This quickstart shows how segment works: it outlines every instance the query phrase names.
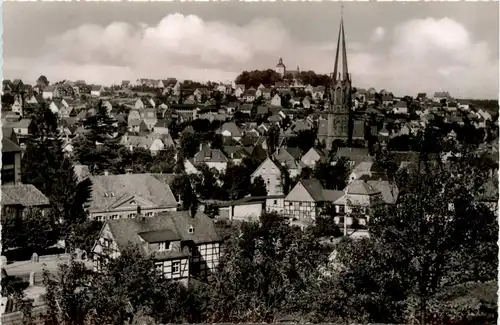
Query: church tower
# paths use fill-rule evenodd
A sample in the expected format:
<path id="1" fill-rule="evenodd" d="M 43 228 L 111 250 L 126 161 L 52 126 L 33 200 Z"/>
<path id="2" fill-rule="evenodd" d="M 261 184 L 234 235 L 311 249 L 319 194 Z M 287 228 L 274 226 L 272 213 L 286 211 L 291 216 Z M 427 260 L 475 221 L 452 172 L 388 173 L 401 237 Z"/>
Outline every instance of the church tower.
<path id="1" fill-rule="evenodd" d="M 283 63 L 283 59 L 281 58 L 279 58 L 279 61 L 276 67 L 275 71 L 282 76 L 283 78 L 286 72 L 286 68 L 284 64 Z"/>
<path id="2" fill-rule="evenodd" d="M 343 18 L 342 16 L 339 29 L 334 69 L 331 83 L 328 90 L 327 109 L 327 117 L 326 121 L 323 120 L 318 130 L 318 140 L 324 141 L 327 149 L 331 149 L 332 143 L 336 140 L 341 140 L 345 142 L 350 146 L 352 138 L 352 113 L 351 109 L 352 103 L 351 95 L 352 89 L 351 77 L 348 71 L 347 54 Z"/>

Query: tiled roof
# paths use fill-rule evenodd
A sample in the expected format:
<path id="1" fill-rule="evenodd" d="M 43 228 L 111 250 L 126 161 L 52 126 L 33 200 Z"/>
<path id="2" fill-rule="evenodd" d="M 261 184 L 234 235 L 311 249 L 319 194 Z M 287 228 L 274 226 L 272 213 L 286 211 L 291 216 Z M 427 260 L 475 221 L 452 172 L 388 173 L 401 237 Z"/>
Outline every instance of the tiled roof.
<path id="1" fill-rule="evenodd" d="M 364 157 L 368 157 L 369 156 L 369 152 L 367 148 L 355 148 L 339 147 L 335 156 L 335 158 L 343 157 L 352 158 L 363 156 Z"/>
<path id="2" fill-rule="evenodd" d="M 11 152 L 21 152 L 21 148 L 19 146 L 9 139 L 5 137 L 2 137 L 2 153 Z"/>
<path id="3" fill-rule="evenodd" d="M 161 213 L 156 216 L 152 217 L 128 219 L 108 220 L 107 224 L 120 249 L 126 248 L 129 243 L 138 244 L 144 249 L 143 253 L 149 254 L 151 252 L 147 246 L 141 245 L 141 238 L 147 237 L 150 240 L 158 240 L 177 239 L 183 241 L 191 241 L 197 244 L 216 242 L 220 242 L 222 240 L 217 232 L 213 221 L 200 211 L 192 218 L 189 211 L 177 211 Z M 183 256 L 188 256 L 187 252 L 182 251 L 178 252 L 165 252 L 166 256 L 161 256 L 164 258 Z M 192 226 L 194 231 L 190 234 L 188 230 Z"/>
<path id="4" fill-rule="evenodd" d="M 228 162 L 228 160 L 222 152 L 221 150 L 217 149 L 213 149 L 206 146 L 194 156 L 194 162 L 196 163 L 209 162 L 219 162 L 223 163 Z"/>
<path id="5" fill-rule="evenodd" d="M 148 201 L 158 206 L 172 207 L 178 204 L 170 188 L 167 184 L 161 182 L 150 174 L 122 174 L 120 175 L 111 175 L 91 176 L 89 177 L 92 182 L 92 193 L 90 209 L 97 210 L 106 210 L 119 201 L 126 197 L 131 197 L 135 196 Z"/>
<path id="6" fill-rule="evenodd" d="M 368 184 L 373 188 L 381 193 L 383 201 L 388 204 L 394 204 L 396 201 L 399 193 L 397 187 L 386 180 L 368 180 L 367 183 Z"/>
<path id="7" fill-rule="evenodd" d="M 221 127 L 221 132 L 226 131 L 226 130 L 230 132 L 232 136 L 236 137 L 240 137 L 243 135 L 239 127 L 233 122 L 226 122 L 228 123 L 224 123 Z"/>
<path id="8" fill-rule="evenodd" d="M 362 181 L 353 181 L 347 186 L 346 193 L 348 194 L 363 195 L 367 195 L 369 196 L 381 193 L 381 191 L 374 187 L 370 184 L 368 182 Z"/>
<path id="9" fill-rule="evenodd" d="M 18 184 L 16 185 L 2 185 L 1 188 L 2 193 L 1 194 L 2 201 L 1 202 L 2 205 L 20 205 L 25 207 L 49 205 L 50 203 L 47 197 L 41 192 L 32 184 Z"/>

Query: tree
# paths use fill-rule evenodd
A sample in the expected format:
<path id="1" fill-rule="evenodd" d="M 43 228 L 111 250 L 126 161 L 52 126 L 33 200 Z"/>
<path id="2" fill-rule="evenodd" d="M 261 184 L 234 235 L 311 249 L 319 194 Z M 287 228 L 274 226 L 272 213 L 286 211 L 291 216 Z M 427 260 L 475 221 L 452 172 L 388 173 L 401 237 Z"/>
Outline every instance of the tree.
<path id="1" fill-rule="evenodd" d="M 309 283 L 317 274 L 317 267 L 326 260 L 326 255 L 324 249 L 315 238 L 294 227 L 290 227 L 279 220 L 277 215 L 264 215 L 261 227 L 256 223 L 242 224 L 241 232 L 229 239 L 216 272 L 210 280 L 209 284 L 211 289 L 207 294 L 209 303 L 206 313 L 206 322 L 248 322 L 273 321 L 277 312 L 292 311 L 296 306 L 302 289 L 308 287 Z"/>
<path id="2" fill-rule="evenodd" d="M 384 245 L 393 256 L 404 262 L 407 267 L 393 266 L 394 270 L 412 281 L 411 293 L 419 299 L 420 306 L 419 311 L 421 325 L 428 320 L 427 307 L 427 300 L 437 293 L 446 283 L 449 275 L 450 263 L 456 255 L 460 255 L 464 248 L 477 241 L 477 226 L 472 226 L 478 220 L 469 216 L 483 216 L 486 212 L 476 200 L 485 181 L 486 172 L 476 164 L 478 157 L 466 147 L 460 147 L 460 157 L 456 156 L 445 165 L 440 161 L 425 160 L 417 168 L 398 176 L 399 195 L 397 204 L 392 206 L 382 205 L 376 207 L 374 216 L 370 220 L 369 227 L 374 239 Z M 480 228 L 484 230 L 491 226 L 494 218 L 489 217 L 490 222 L 482 222 Z M 488 220 L 488 217 L 480 217 L 479 220 Z"/>
<path id="3" fill-rule="evenodd" d="M 257 196 L 255 197 L 262 196 L 267 196 L 267 190 L 266 185 L 264 179 L 260 176 L 256 176 L 258 177 L 254 178 L 251 188 L 250 193 L 251 196 Z"/>
<path id="4" fill-rule="evenodd" d="M 314 178 L 318 179 L 321 183 L 323 187 L 327 189 L 342 190 L 347 186 L 347 179 L 349 174 L 349 170 L 347 166 L 347 162 L 343 158 L 339 158 L 334 165 L 328 163 L 318 162 L 315 166 L 313 173 Z"/>
<path id="5" fill-rule="evenodd" d="M 270 156 L 274 154 L 275 153 L 279 143 L 279 139 L 280 131 L 279 127 L 273 124 L 269 129 L 267 133 L 267 142 L 268 152 Z"/>
<path id="6" fill-rule="evenodd" d="M 116 120 L 108 114 L 106 107 L 102 105 L 102 101 L 99 101 L 96 109 L 96 113 L 87 117 L 83 124 L 89 132 L 77 138 L 74 144 L 74 152 L 75 156 L 80 163 L 89 166 L 89 169 L 92 174 L 100 174 L 106 171 L 117 174 L 124 172 L 121 162 L 121 158 L 118 153 L 122 147 L 119 141 L 118 127 L 116 125 Z"/>
<path id="7" fill-rule="evenodd" d="M 96 273 L 90 272 L 84 264 L 73 260 L 68 264 L 60 264 L 57 274 L 44 273 L 44 283 L 47 290 L 48 312 L 45 318 L 51 324 L 58 324 L 58 313 L 65 324 L 123 324 L 128 320 L 132 319 L 134 313 L 140 313 L 154 318 L 156 322 L 182 322 L 185 308 L 182 302 L 187 300 L 187 292 L 179 283 L 165 279 L 163 275 L 156 271 L 154 255 L 144 256 L 138 247 L 130 245 L 121 251 L 120 257 L 105 264 L 102 272 Z M 58 305 L 62 309 L 60 314 L 57 310 Z"/>
<path id="8" fill-rule="evenodd" d="M 49 84 L 49 82 L 46 76 L 42 75 L 37 79 L 37 80 L 36 84 L 42 88 L 42 89 L 48 86 Z"/>
<path id="9" fill-rule="evenodd" d="M 161 151 L 153 157 L 153 162 L 151 168 L 151 173 L 173 173 L 176 163 L 175 156 L 175 152 L 174 148 L 169 148 Z"/>
<path id="10" fill-rule="evenodd" d="M 52 221 L 53 226 L 61 220 L 61 231 L 67 240 L 71 233 L 71 227 L 87 218 L 83 206 L 89 200 L 91 192 L 91 184 L 89 180 L 79 183 L 74 171 L 72 162 L 64 155 L 57 128 L 57 117 L 43 104 L 33 115 L 33 137 L 29 140 L 26 151 L 22 159 L 22 177 L 23 183 L 32 184 L 45 194 L 49 199 L 53 208 Z"/>
<path id="11" fill-rule="evenodd" d="M 198 151 L 200 147 L 200 140 L 194 134 L 188 133 L 183 133 L 181 136 L 180 142 L 179 155 L 187 159 L 194 157 L 194 156 Z"/>
<path id="12" fill-rule="evenodd" d="M 227 198 L 231 200 L 234 200 L 242 198 L 249 193 L 251 184 L 250 177 L 250 171 L 242 165 L 235 165 L 231 163 L 228 163 L 224 174 L 221 176 L 222 186 Z"/>

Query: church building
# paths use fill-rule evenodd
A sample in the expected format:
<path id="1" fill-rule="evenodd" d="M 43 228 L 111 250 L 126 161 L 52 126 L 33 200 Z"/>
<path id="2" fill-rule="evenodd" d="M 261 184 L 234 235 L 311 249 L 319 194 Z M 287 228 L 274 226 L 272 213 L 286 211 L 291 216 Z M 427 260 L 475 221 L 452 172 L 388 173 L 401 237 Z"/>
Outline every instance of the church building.
<path id="1" fill-rule="evenodd" d="M 344 142 L 348 145 L 351 145 L 352 139 L 353 120 L 351 107 L 352 103 L 351 94 L 352 96 L 352 84 L 351 77 L 348 70 L 346 44 L 344 31 L 343 18 L 341 18 L 336 51 L 334 70 L 332 77 L 332 82 L 328 91 L 329 94 L 326 105 L 325 117 L 321 119 L 318 128 L 318 141 L 323 142 L 328 150 L 332 149 L 332 145 L 335 140 L 340 140 Z"/>

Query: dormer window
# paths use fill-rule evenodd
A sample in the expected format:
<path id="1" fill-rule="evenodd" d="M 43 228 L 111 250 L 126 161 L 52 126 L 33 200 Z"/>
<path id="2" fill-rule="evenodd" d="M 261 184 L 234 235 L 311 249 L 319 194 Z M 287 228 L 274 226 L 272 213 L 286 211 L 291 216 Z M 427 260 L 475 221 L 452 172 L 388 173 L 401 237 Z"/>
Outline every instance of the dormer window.
<path id="1" fill-rule="evenodd" d="M 168 242 L 161 242 L 159 243 L 158 244 L 158 251 L 165 251 L 170 249 L 170 243 Z"/>
<path id="2" fill-rule="evenodd" d="M 108 193 L 106 193 L 108 192 L 104 193 L 104 197 L 108 197 Z"/>
<path id="3" fill-rule="evenodd" d="M 132 201 L 130 201 L 131 206 L 132 205 L 136 205 L 136 203 L 133 199 Z"/>
<path id="4" fill-rule="evenodd" d="M 193 226 L 189 226 L 188 231 L 188 233 L 192 234 L 193 232 L 194 234 L 194 227 Z"/>

